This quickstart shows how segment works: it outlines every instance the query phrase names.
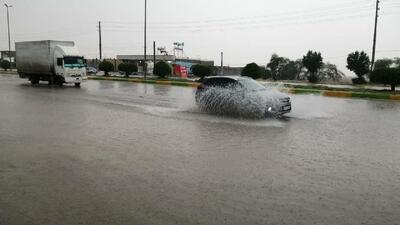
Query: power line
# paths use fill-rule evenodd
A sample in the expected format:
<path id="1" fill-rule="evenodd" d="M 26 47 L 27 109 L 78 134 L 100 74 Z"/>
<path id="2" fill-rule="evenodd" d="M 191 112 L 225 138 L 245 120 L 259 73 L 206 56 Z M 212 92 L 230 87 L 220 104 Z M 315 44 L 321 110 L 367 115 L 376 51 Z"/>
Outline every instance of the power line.
<path id="1" fill-rule="evenodd" d="M 345 3 L 322 7 L 305 10 L 286 11 L 277 13 L 270 13 L 266 15 L 255 16 L 245 17 L 238 17 L 219 19 L 196 20 L 189 21 L 171 22 L 151 22 L 148 24 L 155 24 L 164 25 L 173 24 L 177 25 L 184 24 L 211 23 L 220 22 L 233 21 L 238 20 L 238 21 L 264 18 L 273 17 L 284 15 L 304 14 L 304 13 L 316 11 L 319 12 L 324 11 L 328 11 L 337 10 L 341 8 L 352 7 L 350 8 L 361 7 L 359 6 L 354 6 L 354 4 L 359 3 L 366 3 L 366 5 L 372 5 L 369 0 L 361 0 L 357 1 L 349 2 Z M 115 21 L 104 21 L 104 23 L 111 24 L 139 25 L 143 23 L 137 22 Z"/>
<path id="2" fill-rule="evenodd" d="M 241 24 L 233 26 L 225 26 L 221 25 L 217 27 L 197 27 L 177 29 L 173 28 L 173 29 L 164 28 L 166 29 L 151 29 L 151 32 L 157 32 L 162 33 L 175 31 L 173 32 L 178 33 L 188 33 L 205 31 L 209 32 L 210 31 L 215 31 L 238 30 L 253 29 L 290 26 L 291 25 L 297 25 L 318 23 L 325 22 L 337 21 L 345 19 L 360 18 L 371 17 L 371 14 L 367 12 L 363 13 L 352 13 L 348 15 L 328 17 L 319 19 L 312 17 L 300 18 L 302 17 L 290 19 L 286 23 L 285 20 L 280 20 L 276 22 L 264 23 L 245 24 Z M 109 31 L 120 32 L 142 32 L 142 30 L 134 28 L 116 28 L 110 27 L 105 29 Z M 394 11 L 392 12 L 381 13 L 383 15 L 397 15 L 399 12 Z"/>
<path id="3" fill-rule="evenodd" d="M 306 16 L 289 16 L 285 18 L 272 18 L 268 20 L 264 20 L 248 22 L 247 21 L 236 23 L 230 23 L 220 24 L 206 25 L 202 24 L 190 26 L 177 26 L 151 27 L 148 28 L 152 31 L 183 31 L 183 30 L 191 32 L 199 31 L 200 29 L 213 30 L 214 27 L 218 30 L 222 28 L 225 30 L 229 27 L 235 28 L 238 27 L 242 27 L 239 25 L 244 25 L 248 26 L 249 24 L 253 26 L 257 24 L 262 26 L 267 24 L 268 25 L 274 24 L 273 21 L 278 21 L 280 25 L 282 21 L 291 21 L 295 20 L 296 21 L 309 19 L 309 18 L 313 19 L 318 18 L 317 16 L 316 14 L 312 15 L 311 14 Z M 349 14 L 351 17 L 360 15 L 360 12 L 369 12 L 372 8 L 365 8 L 361 9 L 357 8 L 358 12 L 354 14 L 354 10 L 350 11 L 343 12 L 331 14 L 322 14 L 319 18 L 332 19 L 329 17 L 337 18 L 341 15 L 345 15 Z M 121 30 L 126 31 L 136 31 L 137 26 L 115 25 L 111 26 L 109 24 L 106 28 L 115 31 Z"/>

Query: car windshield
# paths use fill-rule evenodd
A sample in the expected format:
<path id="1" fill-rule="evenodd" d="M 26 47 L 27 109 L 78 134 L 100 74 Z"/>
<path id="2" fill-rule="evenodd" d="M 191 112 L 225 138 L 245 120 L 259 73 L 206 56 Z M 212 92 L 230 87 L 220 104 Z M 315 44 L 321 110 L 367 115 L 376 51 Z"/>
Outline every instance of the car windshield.
<path id="1" fill-rule="evenodd" d="M 242 79 L 238 81 L 240 82 L 240 83 L 243 87 L 244 88 L 251 91 L 262 91 L 267 89 L 265 87 L 254 80 L 250 79 Z"/>
<path id="2" fill-rule="evenodd" d="M 82 57 L 65 57 L 64 60 L 64 66 L 67 67 L 77 67 L 81 68 L 84 67 L 84 61 Z"/>

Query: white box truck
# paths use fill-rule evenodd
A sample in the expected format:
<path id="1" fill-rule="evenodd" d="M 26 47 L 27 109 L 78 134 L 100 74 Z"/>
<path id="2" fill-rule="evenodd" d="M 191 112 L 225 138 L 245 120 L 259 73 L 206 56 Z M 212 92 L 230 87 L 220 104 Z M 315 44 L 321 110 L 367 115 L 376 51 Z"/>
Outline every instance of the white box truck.
<path id="1" fill-rule="evenodd" d="M 48 81 L 50 85 L 55 84 L 61 85 L 65 83 L 72 83 L 79 87 L 84 77 L 86 77 L 86 70 L 83 56 L 79 52 L 74 43 L 69 41 L 60 41 L 46 40 L 44 41 L 16 42 L 15 46 L 16 52 L 16 66 L 20 77 L 29 79 L 32 84 L 37 84 L 41 81 Z"/>

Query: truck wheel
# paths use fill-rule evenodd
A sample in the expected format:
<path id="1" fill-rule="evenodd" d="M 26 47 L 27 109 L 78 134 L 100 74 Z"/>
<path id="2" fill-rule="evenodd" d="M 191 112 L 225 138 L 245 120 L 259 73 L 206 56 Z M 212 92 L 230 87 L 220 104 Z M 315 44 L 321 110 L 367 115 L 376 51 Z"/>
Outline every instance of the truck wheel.
<path id="1" fill-rule="evenodd" d="M 55 84 L 59 86 L 63 86 L 63 82 L 64 84 L 63 80 L 57 78 L 55 81 Z"/>
<path id="2" fill-rule="evenodd" d="M 39 79 L 35 78 L 31 78 L 30 81 L 32 85 L 40 84 L 39 83 Z"/>
<path id="3" fill-rule="evenodd" d="M 81 85 L 81 83 L 75 83 L 75 87 L 80 87 Z"/>

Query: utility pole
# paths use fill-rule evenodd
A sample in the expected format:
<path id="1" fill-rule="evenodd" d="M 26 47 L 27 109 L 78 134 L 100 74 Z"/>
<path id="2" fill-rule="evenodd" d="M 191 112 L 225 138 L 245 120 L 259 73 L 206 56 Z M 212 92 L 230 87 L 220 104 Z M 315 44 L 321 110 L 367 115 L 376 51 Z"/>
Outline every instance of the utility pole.
<path id="1" fill-rule="evenodd" d="M 376 3 L 376 7 L 375 24 L 374 30 L 373 45 L 372 55 L 371 66 L 371 71 L 373 71 L 375 62 L 376 43 L 377 33 L 378 18 L 379 16 L 378 14 L 380 9 L 379 6 L 380 0 L 377 0 Z"/>
<path id="2" fill-rule="evenodd" d="M 7 9 L 7 16 L 8 32 L 8 37 L 9 53 L 8 51 L 9 57 L 9 61 L 11 64 L 11 45 L 10 30 L 10 25 L 9 12 L 9 8 L 13 7 L 11 6 L 13 5 L 9 5 L 6 3 L 4 4 Z"/>
<path id="3" fill-rule="evenodd" d="M 224 73 L 224 54 L 225 53 L 221 52 L 221 74 L 223 77 Z"/>
<path id="4" fill-rule="evenodd" d="M 157 42 L 153 41 L 153 69 L 156 63 L 156 43 Z"/>
<path id="5" fill-rule="evenodd" d="M 144 67 L 143 65 L 144 73 L 144 78 L 146 81 L 147 75 L 147 0 L 145 0 L 145 12 L 144 17 L 145 15 L 144 22 Z"/>
<path id="6" fill-rule="evenodd" d="M 99 39 L 99 59 L 101 62 L 102 58 L 102 40 L 101 25 L 101 21 L 98 22 Z"/>

